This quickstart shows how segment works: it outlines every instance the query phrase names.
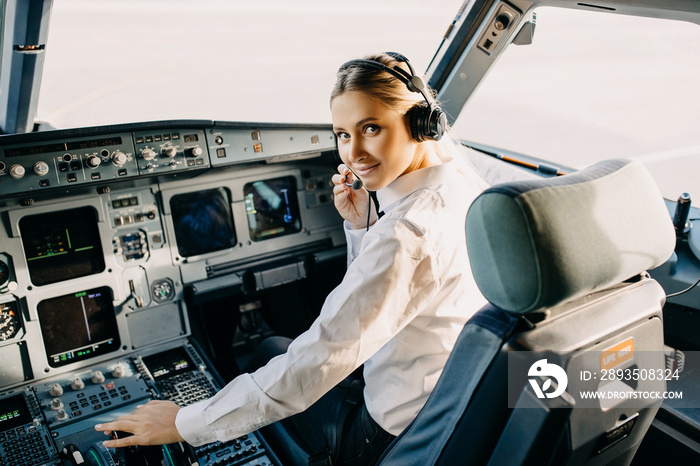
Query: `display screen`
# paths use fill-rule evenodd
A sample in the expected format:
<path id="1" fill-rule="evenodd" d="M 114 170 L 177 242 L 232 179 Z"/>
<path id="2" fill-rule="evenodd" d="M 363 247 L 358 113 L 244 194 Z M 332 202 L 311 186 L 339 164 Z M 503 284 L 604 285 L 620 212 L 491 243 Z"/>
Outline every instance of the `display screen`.
<path id="1" fill-rule="evenodd" d="M 0 432 L 4 432 L 8 430 L 13 429 L 22 425 L 32 422 L 32 418 L 25 400 L 23 394 L 19 394 L 0 401 Z"/>
<path id="2" fill-rule="evenodd" d="M 81 207 L 76 209 L 26 216 L 18 222 L 31 281 L 38 286 L 50 284 L 70 279 L 91 275 L 106 270 L 97 224 L 97 214 L 93 207 Z"/>
<path id="3" fill-rule="evenodd" d="M 229 191 L 224 188 L 211 189 L 175 195 L 170 200 L 170 204 L 179 254 L 183 257 L 190 257 L 230 248 L 237 244 L 237 240 L 232 216 Z"/>
<path id="4" fill-rule="evenodd" d="M 97 288 L 41 301 L 37 306 L 38 315 L 48 362 L 51 367 L 58 367 L 118 350 L 120 342 L 113 303 L 112 290 L 108 287 Z"/>
<path id="5" fill-rule="evenodd" d="M 194 370 L 195 366 L 183 346 L 177 348 L 149 356 L 143 358 L 144 363 L 155 380 L 163 379 Z"/>
<path id="6" fill-rule="evenodd" d="M 122 140 L 119 136 L 112 138 L 107 138 L 60 143 L 56 143 L 32 146 L 28 146 L 9 149 L 4 149 L 4 156 L 9 158 L 12 157 L 43 154 L 47 153 L 89 149 L 122 144 Z"/>
<path id="7" fill-rule="evenodd" d="M 260 241 L 301 231 L 301 224 L 297 194 L 295 177 L 291 176 L 277 178 L 249 183 L 244 186 L 244 200 L 251 240 Z"/>

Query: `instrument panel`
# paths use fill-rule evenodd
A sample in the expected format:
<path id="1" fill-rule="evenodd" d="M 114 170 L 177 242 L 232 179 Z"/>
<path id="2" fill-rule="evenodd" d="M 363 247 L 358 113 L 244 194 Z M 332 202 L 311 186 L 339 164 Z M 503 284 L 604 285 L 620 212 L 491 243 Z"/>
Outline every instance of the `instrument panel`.
<path id="1" fill-rule="evenodd" d="M 232 464 L 271 465 L 276 461 L 258 432 L 231 442 L 194 449 L 181 444 L 134 451 L 107 451 L 93 429 L 94 424 L 118 416 L 151 399 L 171 399 L 182 405 L 211 396 L 223 383 L 190 338 L 190 306 L 231 290 L 259 292 L 306 277 L 309 254 L 336 255 L 345 248 L 341 220 L 333 206 L 330 178 L 335 170 L 335 138 L 329 126 L 271 125 L 202 121 L 172 121 L 0 136 L 0 451 L 0 456 L 20 465 L 23 452 L 31 451 L 33 464 Z"/>
<path id="2" fill-rule="evenodd" d="M 252 124 L 198 120 L 192 121 L 153 122 L 0 136 L 0 198 L 26 196 L 25 202 L 51 192 L 73 192 L 81 188 L 105 186 L 115 182 L 146 180 L 166 176 L 178 177 L 195 175 L 212 167 L 223 167 L 243 163 L 276 162 L 316 156 L 335 149 L 335 137 L 328 125 L 304 125 Z"/>
<path id="3" fill-rule="evenodd" d="M 87 465 L 94 466 L 113 465 L 166 465 L 173 466 L 201 464 L 267 466 L 279 464 L 262 437 L 257 432 L 226 442 L 217 442 L 197 448 L 181 443 L 161 446 L 112 449 L 103 446 L 104 435 L 94 430 L 94 423 L 104 422 L 134 410 L 136 406 L 154 399 L 171 400 L 185 406 L 213 395 L 221 386 L 196 348 L 188 342 L 182 341 L 156 351 L 147 351 L 145 355 L 136 354 L 91 367 L 73 374 L 55 377 L 0 398 L 0 456 L 6 465 Z"/>

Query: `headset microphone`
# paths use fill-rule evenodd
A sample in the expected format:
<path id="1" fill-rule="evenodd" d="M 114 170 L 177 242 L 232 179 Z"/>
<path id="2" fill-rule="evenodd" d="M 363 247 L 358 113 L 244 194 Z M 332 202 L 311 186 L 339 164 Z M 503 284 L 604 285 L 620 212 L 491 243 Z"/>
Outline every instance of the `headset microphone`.
<path id="1" fill-rule="evenodd" d="M 355 179 L 352 183 L 348 183 L 347 180 L 347 176 L 346 174 L 345 185 L 350 187 L 355 190 L 358 190 L 363 187 L 363 183 L 355 173 L 351 170 L 350 170 L 352 174 L 353 174 Z"/>
<path id="2" fill-rule="evenodd" d="M 344 182 L 346 186 L 350 187 L 354 190 L 358 190 L 363 187 L 363 183 L 354 171 L 348 167 L 347 167 L 349 171 L 353 174 L 354 178 L 352 183 L 347 183 L 347 175 L 346 173 Z M 371 209 L 372 197 L 371 192 L 369 197 L 368 195 L 368 203 L 367 224 L 366 229 L 369 230 L 371 213 Z"/>
<path id="3" fill-rule="evenodd" d="M 355 190 L 358 190 L 363 187 L 363 184 L 361 180 L 357 178 L 351 183 L 347 183 L 349 182 L 345 181 L 346 186 L 348 186 Z"/>

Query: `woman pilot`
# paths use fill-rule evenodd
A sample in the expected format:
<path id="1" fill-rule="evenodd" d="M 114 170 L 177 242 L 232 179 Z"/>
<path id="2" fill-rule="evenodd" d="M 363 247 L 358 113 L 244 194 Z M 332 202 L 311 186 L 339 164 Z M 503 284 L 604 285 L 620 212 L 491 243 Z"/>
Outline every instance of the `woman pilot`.
<path id="1" fill-rule="evenodd" d="M 347 62 L 339 69 L 330 100 L 332 120 L 342 163 L 333 177 L 335 206 L 343 218 L 348 248 L 348 268 L 342 282 L 329 294 L 312 326 L 259 369 L 236 377 L 212 398 L 182 408 L 169 401 L 150 401 L 132 413 L 95 427 L 100 431 L 126 431 L 135 435 L 105 442 L 107 447 L 171 443 L 184 440 L 195 446 L 234 439 L 278 420 L 311 455 L 325 455 L 335 464 L 374 464 L 391 441 L 414 419 L 434 387 L 464 323 L 486 302 L 474 283 L 467 257 L 464 225 L 467 208 L 486 185 L 460 151 L 457 143 L 446 133 L 445 116 L 405 57 L 390 52 Z M 368 192 L 376 191 L 381 219 Z M 350 375 L 362 366 L 362 377 L 356 380 Z"/>

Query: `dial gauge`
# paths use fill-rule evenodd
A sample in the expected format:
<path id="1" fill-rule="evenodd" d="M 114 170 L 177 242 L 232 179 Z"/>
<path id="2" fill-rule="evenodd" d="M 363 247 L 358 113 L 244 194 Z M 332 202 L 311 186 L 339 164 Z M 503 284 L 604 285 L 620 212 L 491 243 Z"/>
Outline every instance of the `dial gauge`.
<path id="1" fill-rule="evenodd" d="M 0 303 L 0 341 L 5 341 L 11 339 L 18 333 L 21 328 L 21 323 L 18 311 L 14 302 L 9 302 L 5 303 Z"/>

